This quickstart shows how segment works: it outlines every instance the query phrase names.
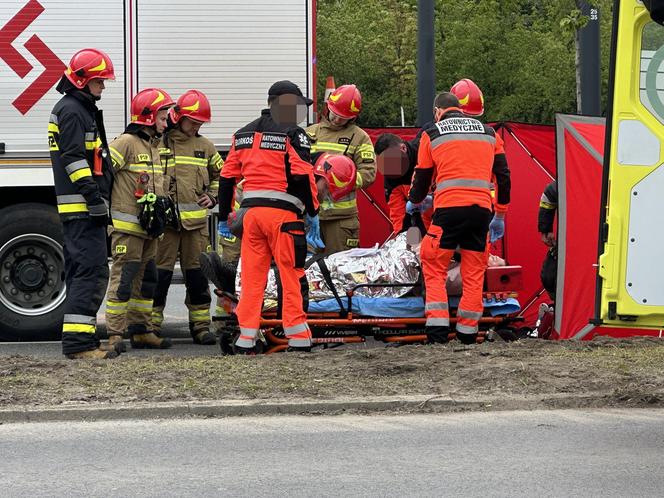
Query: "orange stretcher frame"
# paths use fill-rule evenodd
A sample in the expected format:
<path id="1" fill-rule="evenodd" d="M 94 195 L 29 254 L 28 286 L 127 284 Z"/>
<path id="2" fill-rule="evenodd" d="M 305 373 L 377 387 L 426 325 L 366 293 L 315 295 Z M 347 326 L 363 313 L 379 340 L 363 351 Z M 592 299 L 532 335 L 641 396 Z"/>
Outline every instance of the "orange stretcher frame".
<path id="1" fill-rule="evenodd" d="M 418 318 L 370 317 L 352 313 L 352 300 L 357 290 L 364 287 L 418 287 L 417 282 L 407 284 L 359 284 L 346 292 L 347 305 L 344 311 L 329 313 L 307 313 L 307 322 L 312 331 L 313 336 L 312 340 L 313 346 L 323 346 L 364 343 L 368 336 L 379 342 L 404 344 L 423 343 L 427 341 L 427 336 L 423 333 L 426 321 L 424 317 Z M 261 316 L 260 328 L 267 343 L 264 353 L 269 354 L 284 351 L 288 348 L 288 341 L 282 330 L 282 320 L 278 318 L 276 311 L 264 311 Z M 487 330 L 491 328 L 506 327 L 523 319 L 517 313 L 509 315 L 494 316 L 483 316 L 479 322 L 478 344 L 484 342 Z M 483 292 L 484 298 L 500 301 L 517 296 L 517 292 L 502 290 L 498 292 Z M 231 299 L 235 297 L 215 290 L 219 294 Z M 450 316 L 450 324 L 456 323 L 456 316 Z M 455 338 L 454 331 L 450 335 L 450 340 Z M 454 308 L 450 313 L 455 314 Z"/>

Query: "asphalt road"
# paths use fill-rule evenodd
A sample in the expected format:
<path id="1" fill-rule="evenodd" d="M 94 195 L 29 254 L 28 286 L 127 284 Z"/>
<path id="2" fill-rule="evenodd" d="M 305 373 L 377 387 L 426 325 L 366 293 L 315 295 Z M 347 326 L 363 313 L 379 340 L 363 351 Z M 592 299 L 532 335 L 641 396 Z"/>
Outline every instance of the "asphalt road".
<path id="1" fill-rule="evenodd" d="M 543 496 L 662 497 L 664 478 L 661 468 L 664 451 L 664 410 L 610 410 L 474 413 L 439 415 L 239 418 L 204 420 L 163 420 L 83 423 L 35 423 L 0 425 L 0 486 L 3 496 L 245 496 L 249 497 L 276 496 L 308 497 L 317 496 L 477 496 Z"/>
<path id="2" fill-rule="evenodd" d="M 164 336 L 173 339 L 174 346 L 172 350 L 157 351 L 139 350 L 129 350 L 132 355 L 138 355 L 142 356 L 151 355 L 197 356 L 206 354 L 215 355 L 220 353 L 219 346 L 202 346 L 193 344 L 188 330 L 188 310 L 184 304 L 185 296 L 185 285 L 178 283 L 170 286 L 164 317 L 162 332 Z M 61 357 L 62 353 L 60 341 L 42 341 L 38 342 L 0 342 L 0 356 L 16 354 L 55 357 Z M 98 315 L 98 331 L 103 338 L 106 334 L 103 304 Z M 215 299 L 213 294 L 212 312 L 214 312 Z"/>
<path id="3" fill-rule="evenodd" d="M 188 311 L 184 303 L 185 299 L 185 286 L 181 283 L 171 285 L 167 300 L 162 328 L 162 335 L 173 340 L 174 348 L 167 350 L 134 350 L 130 348 L 128 339 L 126 339 L 129 354 L 137 356 L 151 356 L 160 355 L 184 357 L 189 356 L 220 355 L 220 346 L 204 346 L 193 344 L 188 327 Z M 61 341 L 40 341 L 38 342 L 0 342 L 0 357 L 10 355 L 27 355 L 43 357 L 62 358 Z M 106 334 L 104 314 L 104 309 L 102 305 L 98 318 L 98 327 L 100 335 L 105 338 Z M 211 306 L 213 315 L 216 299 L 211 286 L 211 292 L 213 301 Z M 346 347 L 368 347 L 364 344 L 343 346 Z M 369 340 L 368 346 L 372 348 L 373 341 Z"/>

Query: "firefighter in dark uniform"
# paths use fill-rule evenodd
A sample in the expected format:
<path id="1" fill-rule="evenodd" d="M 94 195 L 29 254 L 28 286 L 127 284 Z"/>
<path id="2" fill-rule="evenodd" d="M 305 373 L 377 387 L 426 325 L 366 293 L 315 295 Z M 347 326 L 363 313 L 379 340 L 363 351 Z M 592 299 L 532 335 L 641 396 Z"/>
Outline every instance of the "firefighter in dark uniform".
<path id="1" fill-rule="evenodd" d="M 111 184 L 110 162 L 106 161 L 107 154 L 102 147 L 105 138 L 100 135 L 103 125 L 101 114 L 96 105 L 105 87 L 104 80 L 115 78 L 111 59 L 102 51 L 88 48 L 79 51 L 72 58 L 56 89 L 65 96 L 53 107 L 48 126 L 49 146 L 59 213 L 63 222 L 65 269 L 67 295 L 64 307 L 62 342 L 63 354 L 71 359 L 86 358 L 112 358 L 118 355 L 116 351 L 101 349 L 96 333 L 96 315 L 104 297 L 109 275 L 107 263 L 106 232 L 108 221 L 108 202 Z"/>
<path id="2" fill-rule="evenodd" d="M 310 143 L 304 130 L 297 125 L 304 117 L 310 99 L 305 99 L 297 85 L 289 81 L 281 81 L 272 85 L 268 93 L 269 108 L 263 111 L 261 117 L 235 132 L 230 151 L 221 172 L 219 195 L 219 232 L 224 238 L 231 236 L 227 220 L 231 212 L 235 184 L 244 179 L 241 210 L 245 208 L 241 244 L 242 289 L 236 312 L 240 328 L 240 335 L 235 344 L 236 351 L 242 353 L 251 352 L 255 347 L 269 268 L 273 257 L 277 266 L 283 291 L 283 328 L 291 348 L 305 350 L 311 349 L 311 331 L 307 325 L 301 292 L 307 248 L 303 217 L 305 213 L 311 227 L 318 226 L 318 208 L 317 191 L 310 158 Z"/>
<path id="3" fill-rule="evenodd" d="M 557 181 L 553 181 L 547 185 L 541 197 L 539 206 L 538 219 L 538 230 L 541 235 L 542 242 L 548 247 L 547 254 L 543 262 L 541 273 L 541 279 L 542 283 L 552 300 L 555 300 L 555 296 L 557 277 L 557 244 L 554 229 L 554 222 L 558 204 L 558 192 Z"/>

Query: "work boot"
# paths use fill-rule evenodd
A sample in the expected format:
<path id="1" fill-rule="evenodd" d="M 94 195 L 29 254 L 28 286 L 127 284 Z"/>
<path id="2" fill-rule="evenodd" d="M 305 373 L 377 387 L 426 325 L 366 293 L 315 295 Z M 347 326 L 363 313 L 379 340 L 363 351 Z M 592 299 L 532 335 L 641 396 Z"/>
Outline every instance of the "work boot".
<path id="1" fill-rule="evenodd" d="M 194 334 L 193 336 L 193 340 L 195 344 L 206 345 L 215 345 L 217 341 L 215 335 L 208 330 L 204 330 Z"/>
<path id="2" fill-rule="evenodd" d="M 475 344 L 477 340 L 478 334 L 476 333 L 472 334 L 468 334 L 462 333 L 457 332 L 456 336 L 459 341 L 464 344 L 468 345 Z"/>
<path id="3" fill-rule="evenodd" d="M 427 342 L 430 344 L 446 344 L 449 340 L 449 336 L 450 330 L 449 326 L 429 326 L 424 328 L 427 336 Z"/>
<path id="4" fill-rule="evenodd" d="M 169 349 L 172 345 L 170 340 L 166 338 L 160 338 L 151 332 L 141 334 L 135 334 L 131 335 L 130 340 L 132 348 L 137 349 Z"/>
<path id="5" fill-rule="evenodd" d="M 107 348 L 110 350 L 115 350 L 118 354 L 126 352 L 126 343 L 124 343 L 122 335 L 112 334 L 114 335 L 109 335 Z"/>
<path id="6" fill-rule="evenodd" d="M 115 358 L 120 354 L 116 351 L 106 351 L 100 348 L 90 350 L 67 354 L 65 356 L 69 359 L 111 359 Z"/>

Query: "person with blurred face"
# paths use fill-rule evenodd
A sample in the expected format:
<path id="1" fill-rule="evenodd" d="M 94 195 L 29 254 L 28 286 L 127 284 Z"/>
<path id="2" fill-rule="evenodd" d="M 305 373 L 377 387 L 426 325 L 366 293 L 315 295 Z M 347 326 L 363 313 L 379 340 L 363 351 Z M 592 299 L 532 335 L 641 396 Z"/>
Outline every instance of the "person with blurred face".
<path id="1" fill-rule="evenodd" d="M 169 112 L 170 126 L 162 138 L 160 153 L 170 197 L 176 205 L 177 227 L 167 226 L 163 237 L 159 242 L 156 261 L 158 274 L 158 280 L 152 311 L 152 330 L 158 334 L 161 329 L 168 290 L 172 279 L 174 267 L 179 255 L 181 267 L 185 280 L 186 292 L 185 301 L 189 314 L 189 329 L 195 344 L 214 345 L 217 337 L 210 331 L 210 308 L 211 298 L 207 280 L 200 270 L 199 253 L 209 251 L 210 243 L 207 226 L 207 213 L 216 205 L 219 185 L 219 174 L 224 162 L 212 142 L 199 134 L 200 127 L 211 120 L 211 108 L 207 97 L 199 90 L 189 90 L 183 94 Z"/>
<path id="2" fill-rule="evenodd" d="M 408 194 L 417 160 L 417 156 L 419 144 L 419 136 L 410 141 L 405 141 L 397 135 L 389 133 L 384 133 L 377 138 L 375 146 L 378 169 L 384 176 L 385 197 L 389 208 L 389 215 L 394 233 L 405 231 L 414 226 L 424 233 L 431 223 L 432 209 L 432 204 L 425 206 L 418 206 L 417 210 L 410 213 L 405 212 L 408 199 Z"/>
<path id="3" fill-rule="evenodd" d="M 168 110 L 175 103 L 163 89 L 149 88 L 138 92 L 131 102 L 131 121 L 122 135 L 110 144 L 109 149 L 115 175 L 111 199 L 111 247 L 113 262 L 106 306 L 106 320 L 109 343 L 119 351 L 124 351 L 123 334 L 129 334 L 132 347 L 164 349 L 171 346 L 171 342 L 155 335 L 151 330 L 151 318 L 154 294 L 157 282 L 157 269 L 155 260 L 157 251 L 157 238 L 163 231 L 163 227 L 154 229 L 154 208 L 156 200 L 165 198 L 164 175 L 158 146 L 161 134 L 166 129 Z"/>
<path id="4" fill-rule="evenodd" d="M 263 110 L 260 117 L 234 133 L 230 150 L 220 174 L 218 233 L 227 239 L 233 235 L 229 221 L 237 184 L 243 182 L 240 208 L 242 212 L 241 261 L 242 289 L 236 313 L 241 333 L 234 345 L 235 353 L 250 354 L 255 352 L 265 291 L 270 265 L 273 260 L 278 268 L 282 290 L 281 310 L 284 333 L 292 350 L 309 351 L 312 345 L 312 334 L 306 320 L 302 290 L 307 288 L 304 266 L 307 254 L 307 241 L 305 233 L 305 219 L 312 231 L 318 226 L 318 213 L 319 205 L 310 154 L 310 143 L 304 130 L 298 126 L 301 111 L 312 103 L 293 82 L 285 80 L 274 83 L 268 91 L 268 109 Z"/>

